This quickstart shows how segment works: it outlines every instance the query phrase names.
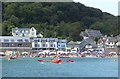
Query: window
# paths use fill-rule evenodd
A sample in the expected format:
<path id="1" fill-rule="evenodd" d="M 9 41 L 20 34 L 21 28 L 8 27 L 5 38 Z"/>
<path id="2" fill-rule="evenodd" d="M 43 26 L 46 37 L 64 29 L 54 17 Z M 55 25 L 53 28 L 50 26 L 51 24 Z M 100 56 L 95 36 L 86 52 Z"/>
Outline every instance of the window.
<path id="1" fill-rule="evenodd" d="M 39 42 L 39 40 L 34 40 L 34 42 Z"/>
<path id="2" fill-rule="evenodd" d="M 18 43 L 18 47 L 22 47 L 22 46 L 21 42 L 19 45 Z"/>
<path id="3" fill-rule="evenodd" d="M 4 39 L 4 42 L 9 42 L 9 39 Z"/>
<path id="4" fill-rule="evenodd" d="M 5 47 L 9 47 L 9 44 L 7 43 L 5 43 L 1 46 Z"/>
<path id="5" fill-rule="evenodd" d="M 43 40 L 40 42 L 47 42 L 47 40 Z"/>
<path id="6" fill-rule="evenodd" d="M 56 46 L 54 43 L 54 48 Z"/>
<path id="7" fill-rule="evenodd" d="M 65 45 L 62 45 L 62 47 L 65 47 Z"/>
<path id="8" fill-rule="evenodd" d="M 11 39 L 11 42 L 14 42 L 14 39 Z"/>
<path id="9" fill-rule="evenodd" d="M 50 47 L 53 47 L 53 44 L 50 44 Z"/>
<path id="10" fill-rule="evenodd" d="M 18 36 L 18 33 L 16 33 L 16 36 Z"/>
<path id="11" fill-rule="evenodd" d="M 47 47 L 48 47 L 47 43 L 46 46 Z"/>
<path id="12" fill-rule="evenodd" d="M 44 47 L 45 47 L 46 44 L 41 45 Z"/>
<path id="13" fill-rule="evenodd" d="M 38 46 L 39 47 L 40 47 L 39 43 Z"/>
<path id="14" fill-rule="evenodd" d="M 38 47 L 38 44 L 35 44 L 35 47 Z"/>
<path id="15" fill-rule="evenodd" d="M 25 39 L 25 42 L 29 42 L 29 40 L 27 39 Z"/>
<path id="16" fill-rule="evenodd" d="M 33 27 L 32 30 L 33 31 L 34 31 Z"/>
<path id="17" fill-rule="evenodd" d="M 16 41 L 21 42 L 22 42 L 22 39 L 19 39 Z"/>

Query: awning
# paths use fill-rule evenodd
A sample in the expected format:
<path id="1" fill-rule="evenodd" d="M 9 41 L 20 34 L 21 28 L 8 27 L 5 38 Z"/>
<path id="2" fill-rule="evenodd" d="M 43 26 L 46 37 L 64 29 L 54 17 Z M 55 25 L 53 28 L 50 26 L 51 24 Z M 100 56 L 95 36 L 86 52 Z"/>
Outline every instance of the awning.
<path id="1" fill-rule="evenodd" d="M 22 52 L 22 54 L 30 54 L 27 52 Z"/>
<path id="2" fill-rule="evenodd" d="M 46 54 L 43 52 L 39 52 L 38 55 L 41 54 Z"/>
<path id="3" fill-rule="evenodd" d="M 56 54 L 56 52 L 49 52 L 49 54 Z"/>
<path id="4" fill-rule="evenodd" d="M 4 55 L 5 53 L 4 52 L 0 52 L 0 55 Z"/>
<path id="5" fill-rule="evenodd" d="M 115 52 L 111 52 L 108 54 L 118 54 Z"/>

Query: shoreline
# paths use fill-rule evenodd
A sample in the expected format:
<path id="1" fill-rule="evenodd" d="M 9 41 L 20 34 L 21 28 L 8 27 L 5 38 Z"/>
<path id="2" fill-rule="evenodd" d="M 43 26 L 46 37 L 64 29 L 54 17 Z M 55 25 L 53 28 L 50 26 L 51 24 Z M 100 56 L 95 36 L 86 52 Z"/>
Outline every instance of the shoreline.
<path id="1" fill-rule="evenodd" d="M 93 56 L 87 57 L 81 57 L 77 56 L 79 57 L 62 57 L 65 58 L 120 58 L 118 56 L 106 57 L 93 57 L 95 56 L 91 57 Z M 53 58 L 51 57 L 20 57 L 23 58 Z M 0 56 L 1 59 L 6 57 L 4 56 Z"/>

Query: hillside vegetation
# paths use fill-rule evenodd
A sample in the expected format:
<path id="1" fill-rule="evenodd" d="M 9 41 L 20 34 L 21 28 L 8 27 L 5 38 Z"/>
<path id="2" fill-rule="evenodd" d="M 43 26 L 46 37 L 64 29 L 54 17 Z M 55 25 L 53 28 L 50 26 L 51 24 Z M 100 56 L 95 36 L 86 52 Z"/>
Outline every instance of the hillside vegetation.
<path id="1" fill-rule="evenodd" d="M 99 9 L 94 8 L 90 7 L 86 7 L 86 6 L 80 3 L 76 3 L 72 2 L 68 3 L 24 3 L 20 2 L 18 3 L 3 3 L 3 30 L 3 35 L 11 35 L 11 29 L 14 27 L 22 27 L 27 28 L 34 27 L 37 29 L 37 33 L 41 33 L 45 36 L 43 37 L 53 37 L 64 38 L 70 40 L 78 41 L 82 39 L 82 38 L 80 35 L 81 31 L 83 31 L 86 29 L 95 29 L 100 30 L 103 34 L 112 35 L 110 34 L 117 35 L 118 33 L 118 29 L 117 16 L 114 16 L 108 13 L 103 12 Z"/>

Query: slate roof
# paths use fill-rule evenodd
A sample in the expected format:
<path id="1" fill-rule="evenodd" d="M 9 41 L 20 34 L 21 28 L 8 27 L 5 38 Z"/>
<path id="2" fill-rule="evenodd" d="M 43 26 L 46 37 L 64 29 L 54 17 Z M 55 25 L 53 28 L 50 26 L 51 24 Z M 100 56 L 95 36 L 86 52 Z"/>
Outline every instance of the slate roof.
<path id="1" fill-rule="evenodd" d="M 66 40 L 59 39 L 58 42 L 62 42 L 66 43 L 68 41 Z"/>
<path id="2" fill-rule="evenodd" d="M 15 36 L 0 36 L 0 41 L 1 39 L 3 43 L 4 42 L 6 42 L 2 40 L 8 40 L 9 40 L 10 43 L 10 40 L 16 40 L 20 39 L 25 40 L 27 39 L 30 43 L 30 38 L 29 37 L 25 37 Z"/>
<path id="3" fill-rule="evenodd" d="M 67 43 L 69 44 L 67 45 L 77 45 L 81 43 L 79 42 L 75 42 L 71 41 Z"/>
<path id="4" fill-rule="evenodd" d="M 29 34 L 30 32 L 30 28 L 21 28 L 15 27 L 17 28 L 12 28 L 12 32 L 15 33 L 22 33 L 23 32 Z"/>
<path id="5" fill-rule="evenodd" d="M 58 42 L 58 38 L 33 38 L 33 42 L 35 40 L 43 41 L 47 41 L 48 42 L 52 40 L 52 41 L 55 40 L 53 41 Z"/>
<path id="6" fill-rule="evenodd" d="M 87 29 L 83 32 L 80 33 L 84 36 L 91 37 L 99 38 L 103 36 L 101 32 L 98 30 Z"/>
<path id="7" fill-rule="evenodd" d="M 117 39 L 114 37 L 108 37 L 108 41 L 111 42 L 117 42 Z"/>
<path id="8" fill-rule="evenodd" d="M 80 44 L 80 49 L 83 49 L 86 45 L 90 44 L 94 47 L 98 47 L 97 46 L 94 40 L 93 40 L 89 38 L 88 39 L 84 39 Z"/>

